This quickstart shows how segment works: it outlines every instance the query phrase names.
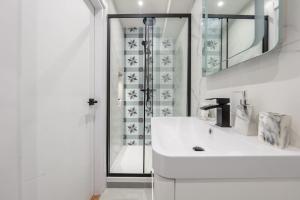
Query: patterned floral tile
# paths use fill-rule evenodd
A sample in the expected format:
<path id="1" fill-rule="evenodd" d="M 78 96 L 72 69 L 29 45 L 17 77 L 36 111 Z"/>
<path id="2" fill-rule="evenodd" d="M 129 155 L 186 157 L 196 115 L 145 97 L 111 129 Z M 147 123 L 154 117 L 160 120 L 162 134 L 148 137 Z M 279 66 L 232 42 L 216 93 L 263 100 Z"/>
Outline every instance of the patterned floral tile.
<path id="1" fill-rule="evenodd" d="M 173 99 L 173 90 L 171 89 L 161 89 L 160 92 L 160 100 L 163 101 L 172 101 Z"/>
<path id="2" fill-rule="evenodd" d="M 139 139 L 126 139 L 126 144 L 131 146 L 132 145 L 139 145 Z"/>
<path id="3" fill-rule="evenodd" d="M 140 40 L 139 38 L 126 38 L 126 50 L 129 51 L 135 51 L 139 50 L 139 46 Z"/>
<path id="4" fill-rule="evenodd" d="M 139 106 L 126 106 L 125 108 L 125 112 L 126 118 L 138 118 L 139 116 Z"/>
<path id="5" fill-rule="evenodd" d="M 210 55 L 208 56 L 207 57 L 207 63 L 210 67 L 215 68 L 217 67 L 218 69 L 220 65 L 220 57 L 215 55 Z"/>
<path id="6" fill-rule="evenodd" d="M 220 52 L 221 44 L 219 39 L 208 39 L 206 42 L 207 46 L 206 46 L 208 51 L 215 52 Z"/>
<path id="7" fill-rule="evenodd" d="M 173 55 L 161 55 L 160 58 L 160 63 L 161 67 L 173 67 Z"/>
<path id="8" fill-rule="evenodd" d="M 139 89 L 125 89 L 125 96 L 126 96 L 125 100 L 128 101 L 139 101 L 139 93 L 140 95 Z"/>
<path id="9" fill-rule="evenodd" d="M 166 39 L 161 39 L 160 42 L 160 50 L 173 50 L 173 41 L 172 39 L 164 38 Z"/>
<path id="10" fill-rule="evenodd" d="M 139 79 L 140 75 L 139 72 L 126 72 L 125 75 L 125 83 L 128 84 L 137 84 L 139 83 Z"/>
<path id="11" fill-rule="evenodd" d="M 126 67 L 130 67 L 128 68 L 135 67 L 139 67 L 140 65 L 140 59 L 138 55 L 126 55 L 125 57 Z"/>
<path id="12" fill-rule="evenodd" d="M 173 107 L 171 106 L 162 106 L 160 109 L 160 115 L 164 117 L 172 116 L 173 114 Z"/>
<path id="13" fill-rule="evenodd" d="M 130 27 L 125 29 L 127 30 L 125 32 L 128 34 L 138 33 L 139 31 L 138 27 Z"/>
<path id="14" fill-rule="evenodd" d="M 207 55 L 206 59 L 207 63 L 203 62 L 204 65 L 206 65 L 204 69 L 203 67 L 203 72 L 207 74 L 212 74 L 220 70 L 221 66 L 220 60 L 221 61 L 220 55 L 221 49 L 221 20 L 219 19 L 208 19 L 207 36 L 206 46 L 207 50 Z M 205 61 L 205 59 L 202 60 Z"/>
<path id="15" fill-rule="evenodd" d="M 126 130 L 126 135 L 130 136 L 131 135 L 138 135 L 139 133 L 139 123 L 133 122 L 126 122 L 125 128 Z"/>
<path id="16" fill-rule="evenodd" d="M 156 117 L 161 116 L 173 116 L 173 52 L 174 44 L 172 39 L 160 39 L 159 30 L 154 30 L 155 35 L 151 44 L 153 48 L 150 58 L 150 62 L 153 62 L 154 72 L 151 79 L 153 81 L 155 92 L 154 90 L 152 99 L 154 104 L 151 106 L 146 105 L 146 111 L 145 109 L 146 118 L 144 119 L 144 109 L 143 94 L 140 90 L 144 82 L 144 56 L 143 47 L 141 44 L 144 34 L 144 29 L 140 27 L 130 27 L 125 30 L 125 43 L 125 63 L 124 84 L 126 84 L 125 93 L 125 103 L 124 110 L 125 114 L 124 119 L 124 144 L 129 145 L 142 145 L 144 140 L 144 120 L 146 123 L 145 131 L 146 137 L 145 136 L 146 145 L 151 145 L 151 127 L 150 120 L 152 116 Z"/>
<path id="17" fill-rule="evenodd" d="M 162 72 L 160 75 L 160 84 L 173 84 L 173 72 Z"/>

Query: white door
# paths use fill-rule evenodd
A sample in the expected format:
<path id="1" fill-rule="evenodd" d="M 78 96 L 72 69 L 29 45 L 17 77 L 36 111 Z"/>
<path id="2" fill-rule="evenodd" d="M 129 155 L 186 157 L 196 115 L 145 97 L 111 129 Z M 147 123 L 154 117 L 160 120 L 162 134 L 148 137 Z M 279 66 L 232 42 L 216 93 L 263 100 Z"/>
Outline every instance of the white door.
<path id="1" fill-rule="evenodd" d="M 91 13 L 84 0 L 24 0 L 23 15 L 23 31 L 22 42 L 24 43 L 22 52 L 24 57 L 22 69 L 23 76 L 21 89 L 22 99 L 21 108 L 24 112 L 21 121 L 23 127 L 21 131 L 23 135 L 22 188 L 23 199 L 28 200 L 88 200 L 92 193 L 92 129 L 94 121 L 93 110 L 87 103 L 92 91 L 92 82 L 91 70 L 93 66 L 93 35 L 91 31 L 92 20 Z M 32 58 L 32 62 L 28 61 L 28 56 Z M 30 124 L 32 128 L 28 128 Z"/>

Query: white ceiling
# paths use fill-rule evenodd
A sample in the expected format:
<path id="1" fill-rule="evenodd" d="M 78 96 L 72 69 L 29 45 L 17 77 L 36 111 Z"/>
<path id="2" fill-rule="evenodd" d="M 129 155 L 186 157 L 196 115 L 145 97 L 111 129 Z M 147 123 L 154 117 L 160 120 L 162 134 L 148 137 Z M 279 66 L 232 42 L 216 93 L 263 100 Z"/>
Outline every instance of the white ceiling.
<path id="1" fill-rule="evenodd" d="M 121 14 L 125 14 L 146 13 L 190 13 L 192 7 L 194 2 L 194 0 L 142 0 L 144 5 L 140 7 L 138 4 L 138 0 L 114 0 L 114 3 L 118 13 Z M 168 6 L 170 3 L 170 7 Z"/>
<path id="2" fill-rule="evenodd" d="M 249 3 L 255 0 L 222 0 L 223 1 L 224 3 L 224 5 L 220 7 L 217 5 L 221 0 L 210 0 L 206 0 L 206 5 L 208 14 L 237 14 Z"/>
<path id="3" fill-rule="evenodd" d="M 168 13 L 190 13 L 195 0 L 143 0 L 143 6 L 138 6 L 138 0 L 114 0 L 114 4 L 116 8 L 118 14 L 132 14 L 155 13 L 159 13 L 163 14 Z M 159 27 L 164 37 L 168 37 L 177 38 L 183 26 L 187 20 L 186 18 L 157 18 L 156 21 L 155 27 Z M 144 26 L 142 19 L 136 18 L 134 19 L 122 19 L 120 20 L 123 27 L 131 27 L 135 26 L 137 27 Z"/>

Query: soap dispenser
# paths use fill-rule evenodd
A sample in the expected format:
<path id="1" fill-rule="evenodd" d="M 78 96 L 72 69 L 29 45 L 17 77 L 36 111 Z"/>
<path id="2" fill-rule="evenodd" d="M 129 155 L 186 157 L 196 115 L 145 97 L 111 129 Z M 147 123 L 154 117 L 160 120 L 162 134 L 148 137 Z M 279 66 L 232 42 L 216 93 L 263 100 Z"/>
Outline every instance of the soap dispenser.
<path id="1" fill-rule="evenodd" d="M 242 98 L 240 100 L 239 105 L 237 105 L 236 110 L 236 115 L 235 119 L 234 128 L 236 130 L 240 133 L 244 135 L 253 135 L 250 130 L 252 113 L 253 109 L 253 106 L 249 105 L 247 100 L 246 91 L 239 91 L 235 93 L 240 93 L 242 94 Z"/>

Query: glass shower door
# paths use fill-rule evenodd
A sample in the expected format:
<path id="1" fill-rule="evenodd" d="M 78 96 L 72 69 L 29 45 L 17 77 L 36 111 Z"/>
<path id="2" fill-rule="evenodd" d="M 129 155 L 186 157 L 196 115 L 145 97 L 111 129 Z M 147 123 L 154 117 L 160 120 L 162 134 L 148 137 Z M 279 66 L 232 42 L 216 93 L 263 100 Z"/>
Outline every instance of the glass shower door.
<path id="1" fill-rule="evenodd" d="M 108 112 L 109 121 L 108 126 L 108 176 L 150 176 L 152 168 L 151 127 L 151 117 L 189 116 L 190 94 L 189 86 L 190 84 L 189 72 L 190 66 L 190 46 L 189 15 L 182 16 L 170 15 L 157 15 L 144 17 L 140 15 L 121 16 L 115 15 L 109 15 L 109 53 L 108 70 L 110 78 L 108 84 L 109 87 Z"/>

